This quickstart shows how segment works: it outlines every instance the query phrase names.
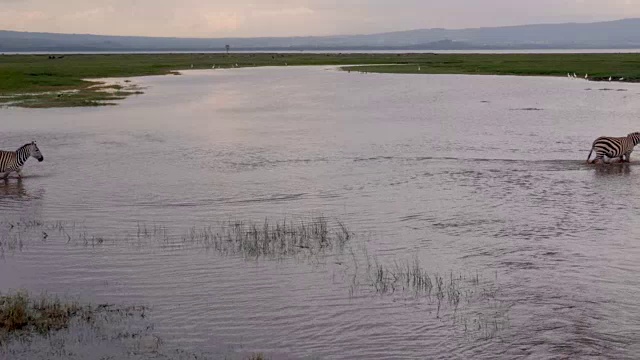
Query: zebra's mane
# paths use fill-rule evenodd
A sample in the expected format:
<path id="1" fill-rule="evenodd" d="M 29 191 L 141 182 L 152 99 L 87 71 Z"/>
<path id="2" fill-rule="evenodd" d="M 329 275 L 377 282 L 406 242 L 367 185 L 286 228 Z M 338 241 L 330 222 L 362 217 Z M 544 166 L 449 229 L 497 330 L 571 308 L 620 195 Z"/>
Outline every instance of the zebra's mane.
<path id="1" fill-rule="evenodd" d="M 20 147 L 16 150 L 16 152 L 20 150 L 24 149 L 30 146 L 31 144 L 32 143 L 28 143 Z"/>

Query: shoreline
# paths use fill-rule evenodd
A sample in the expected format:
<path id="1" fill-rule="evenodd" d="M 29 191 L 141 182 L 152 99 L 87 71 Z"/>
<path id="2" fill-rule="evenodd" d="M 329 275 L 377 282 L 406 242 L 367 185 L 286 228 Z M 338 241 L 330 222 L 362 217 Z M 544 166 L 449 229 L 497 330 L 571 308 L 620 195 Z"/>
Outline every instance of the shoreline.
<path id="1" fill-rule="evenodd" d="M 428 53 L 351 53 L 347 54 L 323 53 L 312 54 L 284 53 L 190 53 L 186 54 L 66 54 L 52 57 L 48 54 L 28 55 L 0 55 L 0 107 L 53 108 L 116 105 L 115 101 L 143 93 L 141 88 L 126 78 L 153 75 L 179 74 L 180 70 L 225 69 L 274 66 L 334 66 L 340 70 L 373 73 L 407 74 L 493 75 L 566 77 L 575 73 L 577 79 L 601 82 L 632 82 L 640 82 L 640 53 L 542 54 L 450 54 Z M 125 84 L 112 84 L 107 78 L 124 78 Z"/>

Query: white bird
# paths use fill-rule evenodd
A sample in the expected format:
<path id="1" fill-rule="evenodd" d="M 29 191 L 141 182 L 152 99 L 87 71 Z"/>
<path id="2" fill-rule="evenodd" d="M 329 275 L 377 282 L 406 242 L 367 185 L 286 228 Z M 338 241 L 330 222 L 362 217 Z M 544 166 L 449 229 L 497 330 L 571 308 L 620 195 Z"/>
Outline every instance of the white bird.
<path id="1" fill-rule="evenodd" d="M 567 77 L 570 78 L 571 78 L 571 76 L 568 72 L 567 74 Z"/>
<path id="2" fill-rule="evenodd" d="M 585 77 L 583 78 L 588 79 L 588 74 L 585 74 Z"/>
<path id="3" fill-rule="evenodd" d="M 418 67 L 418 71 L 421 71 L 421 67 L 419 65 Z"/>
<path id="4" fill-rule="evenodd" d="M 612 81 L 612 77 L 610 76 L 608 80 L 608 81 Z"/>
<path id="5" fill-rule="evenodd" d="M 624 77 L 622 77 L 618 80 L 623 81 L 624 79 Z"/>
<path id="6" fill-rule="evenodd" d="M 576 73 L 573 73 L 573 77 L 576 78 L 577 78 L 577 77 Z"/>
<path id="7" fill-rule="evenodd" d="M 286 62 L 283 64 L 286 66 L 288 66 L 288 63 Z"/>
<path id="8" fill-rule="evenodd" d="M 190 67 L 193 68 L 193 64 L 191 64 Z"/>
<path id="9" fill-rule="evenodd" d="M 212 65 L 212 69 L 215 69 L 215 65 L 216 64 Z"/>
<path id="10" fill-rule="evenodd" d="M 238 67 L 238 64 L 236 62 L 235 67 Z"/>

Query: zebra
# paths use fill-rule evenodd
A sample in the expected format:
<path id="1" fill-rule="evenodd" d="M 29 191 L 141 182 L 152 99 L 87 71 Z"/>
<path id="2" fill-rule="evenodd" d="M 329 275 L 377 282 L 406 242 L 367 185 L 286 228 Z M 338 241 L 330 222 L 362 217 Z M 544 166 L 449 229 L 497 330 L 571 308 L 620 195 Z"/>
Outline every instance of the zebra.
<path id="1" fill-rule="evenodd" d="M 0 151 L 0 174 L 4 173 L 3 179 L 7 180 L 10 172 L 16 172 L 21 179 L 22 176 L 21 171 L 24 164 L 29 157 L 33 157 L 41 163 L 44 159 L 38 147 L 35 142 L 28 143 L 22 146 L 15 151 Z"/>
<path id="2" fill-rule="evenodd" d="M 624 137 L 599 137 L 593 142 L 592 147 L 587 159 L 587 163 L 596 163 L 599 161 L 603 161 L 604 155 L 611 159 L 620 157 L 622 162 L 630 162 L 630 156 L 634 148 L 640 141 L 640 132 L 633 132 Z M 589 160 L 593 151 L 595 150 L 596 156 L 592 161 Z"/>

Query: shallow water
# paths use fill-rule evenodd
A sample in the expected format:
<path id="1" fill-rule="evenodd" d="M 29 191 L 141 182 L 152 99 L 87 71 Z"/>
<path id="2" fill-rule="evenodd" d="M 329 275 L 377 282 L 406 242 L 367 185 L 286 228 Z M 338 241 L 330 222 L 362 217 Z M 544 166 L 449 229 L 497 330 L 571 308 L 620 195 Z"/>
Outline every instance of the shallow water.
<path id="1" fill-rule="evenodd" d="M 0 109 L 3 130 L 0 148 L 9 150 L 36 139 L 46 159 L 42 164 L 30 159 L 24 170 L 27 178 L 0 184 L 0 234 L 7 239 L 21 232 L 8 224 L 61 221 L 74 229 L 74 242 L 47 228 L 29 227 L 0 263 L 0 289 L 28 288 L 96 302 L 150 305 L 157 334 L 167 346 L 215 356 L 259 352 L 278 358 L 389 358 L 600 357 L 631 358 L 640 351 L 640 265 L 638 215 L 640 211 L 640 165 L 633 163 L 596 167 L 584 164 L 592 140 L 603 134 L 620 136 L 638 129 L 640 85 L 599 83 L 560 78 L 429 75 L 358 74 L 314 67 L 186 71 L 181 75 L 133 79 L 147 88 L 144 95 L 132 97 L 113 107 L 66 109 Z M 178 239 L 190 229 L 226 221 L 296 220 L 319 215 L 345 223 L 354 234 L 353 254 L 314 259 L 248 260 L 240 256 L 227 256 L 195 246 L 177 247 L 129 242 L 140 226 L 162 226 Z M 481 290 L 490 285 L 496 292 L 439 314 L 432 301 L 398 292 L 388 296 L 375 293 L 363 279 L 355 291 L 349 257 L 358 258 L 362 249 L 386 265 L 418 258 L 428 272 L 444 274 L 482 274 Z M 109 239 L 108 244 L 96 245 L 95 238 Z M 41 231 L 52 235 L 41 240 Z"/>

